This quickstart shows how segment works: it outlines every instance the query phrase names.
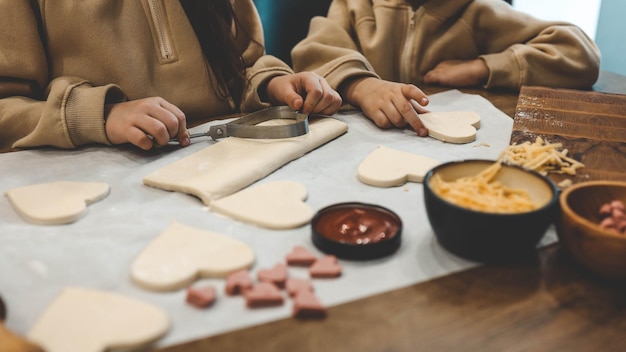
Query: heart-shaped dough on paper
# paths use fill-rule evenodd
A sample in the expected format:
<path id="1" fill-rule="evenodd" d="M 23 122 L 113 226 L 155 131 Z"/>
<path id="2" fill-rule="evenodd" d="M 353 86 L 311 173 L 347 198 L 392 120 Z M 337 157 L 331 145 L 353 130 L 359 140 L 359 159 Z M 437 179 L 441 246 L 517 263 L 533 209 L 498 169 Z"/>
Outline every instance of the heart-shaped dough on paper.
<path id="1" fill-rule="evenodd" d="M 466 111 L 452 111 L 448 112 L 431 112 L 419 115 L 421 121 L 428 130 L 430 136 L 445 142 L 459 144 L 473 142 L 476 138 L 476 133 L 478 128 L 480 128 L 480 115 L 474 112 Z"/>
<path id="2" fill-rule="evenodd" d="M 251 267 L 254 261 L 255 256 L 251 247 L 242 241 L 209 231 L 201 230 L 175 222 L 149 244 L 135 260 L 132 265 L 131 276 L 138 284 L 147 289 L 159 291 L 174 290 L 186 287 L 199 277 L 224 277 L 238 270 Z"/>
<path id="3" fill-rule="evenodd" d="M 296 228 L 308 223 L 314 215 L 312 210 L 304 201 L 307 197 L 307 189 L 301 184 L 294 181 L 274 181 L 245 189 L 229 196 L 211 202 L 210 206 L 211 210 L 234 219 L 272 229 L 285 229 Z"/>
<path id="4" fill-rule="evenodd" d="M 439 164 L 437 160 L 432 159 L 418 155 L 403 151 L 396 150 L 382 146 L 379 146 L 362 161 L 358 168 L 357 173 L 358 179 L 362 182 L 369 185 L 380 187 L 390 187 L 402 185 L 409 181 L 414 182 L 422 182 L 425 175 L 430 169 Z"/>
<path id="5" fill-rule="evenodd" d="M 56 182 L 39 184 L 20 187 L 9 190 L 5 193 L 16 212 L 27 221 L 35 224 L 48 225 L 65 224 L 75 222 L 87 212 L 87 206 L 104 198 L 110 193 L 109 184 L 97 182 L 72 182 L 60 181 Z"/>
<path id="6" fill-rule="evenodd" d="M 89 289 L 69 287 L 64 289 L 54 301 L 49 305 L 28 334 L 28 338 L 49 352 L 102 352 L 106 350 L 135 348 L 149 344 L 161 338 L 169 329 L 169 318 L 163 310 L 157 307 L 132 298 L 113 293 Z"/>

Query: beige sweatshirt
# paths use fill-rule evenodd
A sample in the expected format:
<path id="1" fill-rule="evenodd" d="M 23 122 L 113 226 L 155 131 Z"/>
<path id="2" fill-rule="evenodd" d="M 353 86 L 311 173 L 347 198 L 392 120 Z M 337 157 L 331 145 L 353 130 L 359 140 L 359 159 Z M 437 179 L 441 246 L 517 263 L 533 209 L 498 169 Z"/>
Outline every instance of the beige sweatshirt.
<path id="1" fill-rule="evenodd" d="M 596 45 L 580 28 L 568 23 L 543 21 L 517 11 L 503 0 L 428 0 L 415 10 L 403 0 L 333 0 L 327 16 L 312 19 L 308 36 L 291 51 L 295 71 L 312 70 L 326 78 L 335 89 L 348 78 L 360 76 L 376 76 L 388 80 L 422 85 L 424 75 L 443 60 L 466 60 L 483 58 L 489 68 L 490 75 L 485 88 L 504 88 L 517 90 L 523 85 L 534 85 L 580 89 L 589 88 L 595 83 L 599 74 L 600 53 Z"/>
<path id="2" fill-rule="evenodd" d="M 105 133 L 103 112 L 105 104 L 154 96 L 160 96 L 182 109 L 189 120 L 233 113 L 238 109 L 249 111 L 268 106 L 261 101 L 257 92 L 258 86 L 273 76 L 291 73 L 291 69 L 281 61 L 271 56 L 265 56 L 261 46 L 239 35 L 238 42 L 247 65 L 247 74 L 250 84 L 244 93 L 241 106 L 236 108 L 230 99 L 221 98 L 193 30 L 180 3 L 175 0 L 137 0 L 127 1 L 93 0 L 84 1 L 68 0 L 39 1 L 11 0 L 0 2 L 0 149 L 42 146 L 46 145 L 67 148 L 94 143 L 109 143 Z M 263 33 L 259 17 L 252 0 L 234 0 L 235 10 L 244 28 L 259 43 L 263 43 Z"/>

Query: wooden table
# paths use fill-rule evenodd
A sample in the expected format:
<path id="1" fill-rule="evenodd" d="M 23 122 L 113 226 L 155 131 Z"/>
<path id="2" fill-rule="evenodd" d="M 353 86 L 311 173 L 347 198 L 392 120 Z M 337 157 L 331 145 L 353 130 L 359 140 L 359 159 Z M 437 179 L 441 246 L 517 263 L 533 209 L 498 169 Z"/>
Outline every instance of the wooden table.
<path id="1" fill-rule="evenodd" d="M 556 243 L 537 252 L 537 256 L 524 262 L 506 266 L 484 266 L 330 308 L 326 319 L 309 321 L 286 319 L 159 350 L 163 352 L 220 351 L 254 351 L 258 352 L 305 351 L 508 351 L 626 351 L 626 283 L 607 282 L 592 275 L 576 264 Z M 468 89 L 463 92 L 481 94 L 509 116 L 514 117 L 518 94 Z M 626 77 L 603 71 L 593 90 L 626 94 Z M 424 89 L 429 95 L 445 89 L 432 87 Z"/>

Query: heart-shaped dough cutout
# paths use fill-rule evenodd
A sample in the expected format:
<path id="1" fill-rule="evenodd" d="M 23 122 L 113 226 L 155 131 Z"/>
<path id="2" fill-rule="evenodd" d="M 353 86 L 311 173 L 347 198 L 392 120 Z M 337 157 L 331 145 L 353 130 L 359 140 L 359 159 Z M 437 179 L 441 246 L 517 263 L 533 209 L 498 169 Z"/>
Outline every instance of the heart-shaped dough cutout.
<path id="1" fill-rule="evenodd" d="M 147 289 L 160 291 L 181 289 L 187 286 L 199 277 L 224 277 L 238 270 L 251 267 L 254 261 L 255 256 L 251 247 L 242 241 L 209 231 L 197 229 L 175 222 L 147 246 L 133 262 L 131 270 L 131 276 L 138 284 Z"/>
<path id="2" fill-rule="evenodd" d="M 390 187 L 402 185 L 409 181 L 414 182 L 422 182 L 425 175 L 430 169 L 439 164 L 436 160 L 414 154 L 385 147 L 379 146 L 362 161 L 358 168 L 357 173 L 358 179 L 362 182 L 369 185 L 380 187 Z"/>
<path id="3" fill-rule="evenodd" d="M 74 182 L 60 181 L 56 182 L 39 184 L 20 187 L 9 190 L 5 193 L 16 212 L 27 221 L 34 224 L 47 225 L 65 224 L 75 222 L 87 212 L 87 206 L 104 198 L 110 193 L 109 184 L 97 182 Z"/>
<path id="4" fill-rule="evenodd" d="M 307 197 L 307 189 L 301 184 L 294 181 L 276 181 L 248 188 L 226 197 L 211 202 L 210 207 L 213 211 L 237 220 L 263 227 L 273 229 L 288 229 L 300 227 L 310 222 L 314 214 L 312 210 L 304 201 Z"/>
<path id="5" fill-rule="evenodd" d="M 101 352 L 121 348 L 128 349 L 148 345 L 163 336 L 169 330 L 169 320 L 166 314 L 162 309 L 132 298 L 108 292 L 89 289 L 69 287 L 63 290 L 60 294 L 47 308 L 28 334 L 28 338 L 49 352 L 66 352 L 70 351 L 93 352 Z"/>
<path id="6" fill-rule="evenodd" d="M 459 144 L 473 142 L 476 138 L 476 134 L 477 130 L 480 126 L 480 115 L 474 112 L 464 111 L 452 111 L 450 112 L 431 112 L 419 115 L 421 121 L 428 130 L 431 137 L 438 139 L 444 142 Z"/>

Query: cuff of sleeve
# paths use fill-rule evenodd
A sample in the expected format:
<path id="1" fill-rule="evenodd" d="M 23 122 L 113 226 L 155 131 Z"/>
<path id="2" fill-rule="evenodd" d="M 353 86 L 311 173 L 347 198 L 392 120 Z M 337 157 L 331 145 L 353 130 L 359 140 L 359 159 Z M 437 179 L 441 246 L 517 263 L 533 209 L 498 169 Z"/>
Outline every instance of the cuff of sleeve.
<path id="1" fill-rule="evenodd" d="M 65 105 L 65 118 L 70 137 L 75 146 L 79 146 L 94 143 L 111 144 L 107 137 L 105 129 L 104 109 L 105 104 L 119 102 L 126 100 L 124 95 L 119 87 L 112 85 L 97 87 L 93 87 L 85 83 L 72 88 L 66 98 Z"/>
<path id="2" fill-rule="evenodd" d="M 255 64 L 254 71 L 249 77 L 249 83 L 242 100 L 241 105 L 241 111 L 254 111 L 269 107 L 269 103 L 262 100 L 258 90 L 266 84 L 271 78 L 284 75 L 293 74 L 293 70 L 287 65 L 278 59 L 268 55 L 263 58 L 263 62 Z"/>
<path id="3" fill-rule="evenodd" d="M 480 56 L 485 62 L 489 68 L 490 73 L 485 88 L 508 88 L 518 90 L 521 86 L 523 82 L 523 74 L 521 66 L 513 50 L 508 50 L 501 53 L 484 55 Z"/>
<path id="4" fill-rule="evenodd" d="M 380 76 L 374 72 L 373 68 L 365 58 L 359 55 L 351 55 L 324 66 L 322 70 L 318 70 L 318 73 L 327 80 L 329 84 L 333 89 L 338 90 L 340 87 L 347 79 L 355 77 L 369 77 L 380 78 Z"/>

